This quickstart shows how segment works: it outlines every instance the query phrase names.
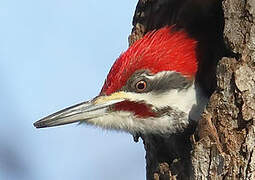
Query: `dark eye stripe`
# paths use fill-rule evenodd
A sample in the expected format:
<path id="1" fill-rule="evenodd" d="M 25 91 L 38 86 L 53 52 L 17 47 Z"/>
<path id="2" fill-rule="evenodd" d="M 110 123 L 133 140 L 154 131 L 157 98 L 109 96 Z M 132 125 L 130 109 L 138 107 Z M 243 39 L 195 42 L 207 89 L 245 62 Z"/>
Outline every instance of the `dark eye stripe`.
<path id="1" fill-rule="evenodd" d="M 151 89 L 152 91 L 163 92 L 172 89 L 176 89 L 180 90 L 185 89 L 191 86 L 192 85 L 192 81 L 181 75 L 180 73 L 173 72 L 171 73 L 166 73 L 159 77 L 157 77 L 152 80 L 151 81 L 151 85 L 150 83 Z"/>
<path id="2" fill-rule="evenodd" d="M 150 92 L 162 93 L 169 90 L 173 89 L 177 89 L 180 90 L 185 89 L 191 86 L 193 82 L 180 74 L 181 73 L 173 72 L 161 72 L 154 75 L 149 74 L 148 71 L 143 70 L 145 71 L 139 71 L 133 74 L 126 84 L 127 85 L 122 88 L 122 90 L 133 92 L 137 92 L 141 93 Z M 137 83 L 145 81 L 146 82 L 146 86 L 144 89 L 140 89 L 140 91 L 138 86 L 141 86 Z"/>

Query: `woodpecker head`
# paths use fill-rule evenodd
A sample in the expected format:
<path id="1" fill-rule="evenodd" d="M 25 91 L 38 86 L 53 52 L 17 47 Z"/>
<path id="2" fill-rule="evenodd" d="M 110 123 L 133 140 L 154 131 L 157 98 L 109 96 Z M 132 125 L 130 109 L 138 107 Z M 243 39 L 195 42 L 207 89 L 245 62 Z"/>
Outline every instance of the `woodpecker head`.
<path id="1" fill-rule="evenodd" d="M 99 95 L 90 101 L 84 102 L 62 110 L 44 118 L 33 124 L 38 128 L 56 126 L 76 122 L 91 124 L 97 126 L 108 129 L 123 130 L 133 134 L 140 133 L 145 134 L 149 133 L 160 134 L 170 134 L 181 130 L 189 124 L 189 119 L 202 111 L 197 102 L 197 98 L 194 83 L 195 77 L 197 70 L 196 41 L 189 38 L 184 31 L 173 32 L 170 27 L 165 27 L 155 31 L 149 32 L 141 39 L 137 41 L 124 52 L 115 62 L 110 71 Z"/>

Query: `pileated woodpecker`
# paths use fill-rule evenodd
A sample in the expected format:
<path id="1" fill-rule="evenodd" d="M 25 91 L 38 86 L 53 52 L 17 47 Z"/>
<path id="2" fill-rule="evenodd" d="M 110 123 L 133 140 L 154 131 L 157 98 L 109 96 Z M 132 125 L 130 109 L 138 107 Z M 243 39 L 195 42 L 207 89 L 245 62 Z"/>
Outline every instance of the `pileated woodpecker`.
<path id="1" fill-rule="evenodd" d="M 195 82 L 195 77 L 197 70 L 197 56 L 196 51 L 197 43 L 182 30 L 173 30 L 173 27 L 163 27 L 163 28 L 149 32 L 141 39 L 137 41 L 125 52 L 116 60 L 109 73 L 100 94 L 92 100 L 75 105 L 48 116 L 34 123 L 34 127 L 41 128 L 55 126 L 77 122 L 93 125 L 108 129 L 122 130 L 130 133 L 134 135 L 138 133 L 143 134 L 170 134 L 182 131 L 189 125 L 192 120 L 198 120 L 207 102 L 207 98 L 203 94 L 199 87 Z"/>

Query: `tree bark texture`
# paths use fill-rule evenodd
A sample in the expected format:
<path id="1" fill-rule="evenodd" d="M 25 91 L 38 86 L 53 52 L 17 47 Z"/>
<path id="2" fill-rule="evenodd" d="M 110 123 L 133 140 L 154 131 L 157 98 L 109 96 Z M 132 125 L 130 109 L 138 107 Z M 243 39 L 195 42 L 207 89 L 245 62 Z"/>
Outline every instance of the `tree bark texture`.
<path id="1" fill-rule="evenodd" d="M 186 30 L 190 36 L 198 40 L 199 68 L 197 78 L 203 87 L 207 90 L 210 101 L 197 126 L 193 125 L 183 133 L 177 134 L 170 137 L 161 137 L 150 135 L 145 136 L 141 135 L 144 142 L 146 153 L 146 162 L 147 180 L 195 179 L 255 179 L 255 85 L 255 0 L 145 0 L 139 0 L 136 9 L 133 20 L 133 29 L 128 41 L 131 44 L 141 37 L 147 32 L 153 29 L 157 29 L 166 25 L 174 25 L 178 28 Z M 207 75 L 199 78 L 199 75 L 205 73 Z"/>

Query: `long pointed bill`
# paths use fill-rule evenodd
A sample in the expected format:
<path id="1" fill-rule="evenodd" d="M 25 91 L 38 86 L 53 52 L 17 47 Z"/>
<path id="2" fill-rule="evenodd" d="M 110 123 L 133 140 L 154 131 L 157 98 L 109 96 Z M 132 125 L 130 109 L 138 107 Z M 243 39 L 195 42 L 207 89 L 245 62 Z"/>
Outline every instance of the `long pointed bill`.
<path id="1" fill-rule="evenodd" d="M 107 111 L 109 107 L 110 106 L 123 101 L 127 98 L 125 98 L 126 93 L 122 92 L 118 92 L 108 96 L 100 96 L 90 101 L 84 102 L 67 108 L 59 111 L 44 118 L 34 123 L 35 128 L 42 128 L 56 126 L 82 121 L 86 121 L 86 120 L 95 118 L 100 117 L 107 113 Z"/>

